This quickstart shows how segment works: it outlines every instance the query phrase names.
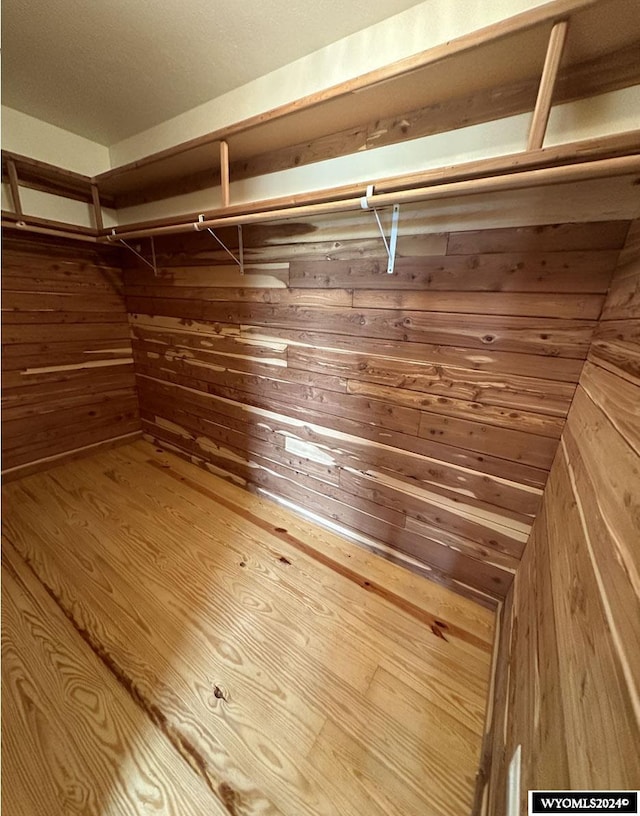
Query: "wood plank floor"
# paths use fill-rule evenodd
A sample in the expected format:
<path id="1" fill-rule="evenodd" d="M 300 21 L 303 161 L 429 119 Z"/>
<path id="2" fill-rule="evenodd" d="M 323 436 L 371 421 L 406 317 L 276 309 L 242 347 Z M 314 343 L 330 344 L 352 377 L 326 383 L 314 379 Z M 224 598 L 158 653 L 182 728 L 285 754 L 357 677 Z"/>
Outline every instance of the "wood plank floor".
<path id="1" fill-rule="evenodd" d="M 494 623 L 493 613 L 172 455 L 140 441 L 10 483 L 3 488 L 3 723 L 4 805 L 7 814 L 228 814 L 232 816 L 427 815 L 466 816 L 470 811 L 484 722 Z"/>

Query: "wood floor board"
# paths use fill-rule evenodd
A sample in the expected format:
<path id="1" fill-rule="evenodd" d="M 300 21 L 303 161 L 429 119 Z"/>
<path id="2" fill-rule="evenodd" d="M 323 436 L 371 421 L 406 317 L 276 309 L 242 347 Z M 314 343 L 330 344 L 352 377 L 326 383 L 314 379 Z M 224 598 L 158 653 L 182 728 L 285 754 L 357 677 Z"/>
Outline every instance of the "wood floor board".
<path id="1" fill-rule="evenodd" d="M 252 582 L 260 585 L 254 588 L 249 581 L 244 591 L 259 590 L 265 594 L 286 620 L 286 627 L 272 633 L 279 640 L 285 638 L 299 606 L 303 604 L 305 613 L 316 616 L 314 628 L 303 633 L 305 646 L 315 654 L 329 643 L 334 652 L 332 671 L 353 688 L 364 692 L 370 683 L 380 649 L 389 654 L 421 652 L 423 674 L 429 682 L 449 683 L 456 690 L 455 660 L 450 657 L 451 652 L 463 651 L 470 670 L 470 677 L 465 679 L 464 685 L 469 693 L 477 692 L 480 706 L 483 702 L 484 684 L 485 648 L 478 650 L 478 644 L 456 637 L 454 629 L 446 649 L 439 636 L 425 638 L 425 621 L 407 620 L 407 615 L 386 599 L 370 592 L 363 595 L 359 584 L 343 581 L 336 583 L 333 574 L 319 566 L 316 559 L 299 551 L 272 530 L 266 530 L 211 499 L 211 513 L 203 503 L 188 502 L 194 490 L 170 478 L 166 472 L 157 472 L 151 490 L 143 488 L 144 470 L 132 468 L 126 460 L 126 451 L 116 451 L 99 459 L 106 464 L 108 477 L 126 489 L 126 517 L 144 525 L 146 515 L 135 512 L 130 497 L 139 491 L 150 512 L 164 512 L 170 501 L 171 517 L 165 515 L 163 526 L 178 538 L 188 529 L 207 539 L 216 525 L 225 525 L 233 534 L 225 536 L 224 547 L 235 553 L 235 559 L 216 564 L 216 575 L 227 582 L 230 595 L 253 566 Z M 125 501 L 104 478 L 96 486 L 102 498 Z M 96 481 L 95 470 L 83 474 L 80 462 L 74 471 L 78 473 L 77 485 L 91 476 Z M 249 549 L 235 544 L 248 536 L 256 542 Z M 110 511 L 112 518 L 119 519 L 119 509 Z M 340 642 L 334 643 L 336 630 L 340 632 Z M 439 621 L 444 630 L 449 630 L 449 624 Z M 269 622 L 278 620 L 272 610 Z M 128 467 L 111 467 L 115 462 Z M 160 499 L 154 506 L 153 494 Z M 245 568 L 237 569 L 244 559 Z M 348 659 L 338 659 L 343 653 Z"/>
<path id="2" fill-rule="evenodd" d="M 320 766 L 326 775 L 334 775 L 338 765 L 341 769 L 342 781 L 357 798 L 357 813 L 369 813 L 368 808 L 373 801 L 383 813 L 401 816 L 406 812 L 424 813 L 427 804 L 413 786 L 409 786 L 393 772 L 386 760 L 393 764 L 393 756 L 382 757 L 375 755 L 369 750 L 367 733 L 356 739 L 333 721 L 329 719 L 310 755 L 311 761 Z M 444 816 L 454 811 L 467 812 L 467 802 L 453 802 L 445 785 L 437 784 L 435 795 L 429 798 L 427 813 L 437 816 Z"/>
<path id="3" fill-rule="evenodd" d="M 287 579 L 293 565 L 280 560 L 288 548 L 255 541 L 258 532 L 219 505 L 209 502 L 212 512 L 193 502 L 189 508 L 180 492 L 180 485 L 173 482 L 163 489 L 163 473 L 154 474 L 152 493 L 160 499 L 156 504 L 149 495 L 140 495 L 135 482 L 140 472 L 132 472 L 129 479 L 112 457 L 101 457 L 106 463 L 106 473 L 118 486 L 111 489 L 106 479 L 94 480 L 101 499 L 107 502 L 110 521 L 116 521 L 123 529 L 127 523 L 134 525 L 136 537 L 152 517 L 163 516 L 162 530 L 155 532 L 152 545 L 147 535 L 139 545 L 163 550 L 163 570 L 174 570 L 175 575 L 188 568 L 194 555 L 215 573 L 216 580 L 225 591 L 224 597 L 232 599 L 229 620 L 240 620 L 242 615 L 265 616 L 262 625 L 276 644 L 292 649 L 308 648 L 314 652 L 326 645 L 321 637 L 316 637 L 316 627 L 309 632 L 297 623 L 296 613 L 314 614 L 322 620 L 324 616 L 334 616 L 341 610 L 336 606 L 332 609 L 312 585 L 295 585 L 306 577 L 296 562 L 293 579 Z M 336 661 L 332 666 L 332 682 L 347 683 L 353 690 L 366 691 L 375 669 L 374 657 L 361 648 L 349 661 Z M 80 463 L 73 481 L 67 476 L 63 485 L 68 489 L 82 490 L 83 474 Z M 191 547 L 186 557 L 177 549 L 172 551 L 170 542 L 184 540 L 185 536 L 191 536 Z M 214 558 L 206 549 L 206 542 L 217 545 L 223 542 L 224 558 Z M 96 502 L 83 490 L 82 495 L 88 505 Z M 106 511 L 98 509 L 95 525 L 100 523 L 99 517 Z M 269 600 L 260 602 L 258 593 Z"/>
<path id="4" fill-rule="evenodd" d="M 419 692 L 400 680 L 397 672 L 393 673 L 379 666 L 367 692 L 367 699 L 386 712 L 397 722 L 419 739 L 435 725 L 443 734 L 438 746 L 438 750 L 458 759 L 463 767 L 473 767 L 479 760 L 472 736 L 474 732 L 471 723 L 462 723 L 450 714 L 440 702 L 429 697 L 429 688 Z"/>
<path id="5" fill-rule="evenodd" d="M 147 710 L 162 716 L 177 745 L 188 744 L 203 775 L 217 787 L 231 791 L 234 799 L 248 813 L 291 814 L 328 814 L 332 811 L 319 786 L 311 783 L 312 767 L 301 770 L 297 752 L 291 746 L 284 752 L 275 741 L 276 720 L 268 731 L 259 731 L 252 720 L 243 695 L 225 681 L 225 664 L 244 664 L 243 657 L 228 638 L 228 619 L 211 626 L 213 643 L 204 644 L 197 634 L 198 620 L 203 613 L 196 609 L 186 628 L 189 642 L 182 636 L 188 609 L 184 608 L 178 625 L 162 617 L 162 609 L 174 599 L 154 586 L 156 602 L 149 601 L 149 591 L 142 599 L 134 586 L 129 585 L 123 598 L 124 581 L 94 554 L 82 554 L 82 564 L 98 564 L 99 574 L 91 580 L 93 568 L 83 569 L 81 561 L 71 562 L 74 550 L 87 545 L 87 536 L 78 539 L 59 561 L 50 550 L 36 563 L 34 550 L 45 543 L 23 519 L 20 524 L 29 530 L 28 537 L 17 541 L 18 547 L 34 563 L 40 575 L 43 559 L 48 565 L 47 581 L 50 590 L 73 618 L 76 625 L 87 632 L 95 648 L 101 649 Z M 279 690 L 271 680 L 274 664 L 266 666 L 263 695 L 272 699 Z M 281 695 L 281 703 L 284 708 L 292 702 L 286 695 Z M 149 581 L 146 573 L 140 576 L 140 585 Z M 29 550 L 23 549 L 35 540 L 37 544 Z M 162 619 L 162 629 L 155 628 Z"/>
<path id="6" fill-rule="evenodd" d="M 148 813 L 151 806 L 156 814 L 226 814 L 226 809 L 201 778 L 177 752 L 160 729 L 152 722 L 87 645 L 8 542 L 3 540 L 3 585 L 2 698 L 3 732 L 2 751 L 3 775 L 9 783 L 3 786 L 2 805 L 14 816 L 63 816 L 74 813 L 101 816 Z"/>
<path id="7" fill-rule="evenodd" d="M 345 814 L 466 814 L 469 810 L 480 746 L 494 623 L 491 612 L 292 514 L 278 505 L 252 495 L 142 441 L 11 482 L 4 487 L 5 534 L 30 566 L 29 575 L 78 641 L 81 634 L 129 691 L 136 710 L 161 723 L 174 751 L 190 756 L 199 780 L 231 816 Z M 11 746 L 17 765 L 25 761 L 17 742 Z M 420 716 L 413 720 L 411 706 L 420 706 Z M 39 740 L 37 728 L 28 739 Z"/>
<path id="8" fill-rule="evenodd" d="M 272 526 L 287 526 L 290 533 L 309 542 L 318 553 L 328 552 L 337 564 L 350 566 L 367 581 L 385 586 L 387 595 L 394 594 L 396 605 L 405 602 L 404 609 L 431 622 L 436 618 L 452 623 L 456 621 L 458 626 L 450 631 L 453 637 L 463 637 L 463 632 L 473 636 L 490 651 L 492 644 L 493 614 L 474 603 L 410 574 L 405 570 L 381 560 L 364 549 L 354 548 L 340 536 L 320 527 L 308 525 L 304 520 L 269 501 L 250 495 L 187 463 L 166 451 L 158 451 L 146 441 L 140 441 L 126 448 L 127 455 L 135 456 L 141 461 L 157 461 L 168 473 L 175 472 L 208 489 L 215 490 L 218 497 L 232 501 L 237 508 L 250 511 L 253 516 L 264 520 Z"/>

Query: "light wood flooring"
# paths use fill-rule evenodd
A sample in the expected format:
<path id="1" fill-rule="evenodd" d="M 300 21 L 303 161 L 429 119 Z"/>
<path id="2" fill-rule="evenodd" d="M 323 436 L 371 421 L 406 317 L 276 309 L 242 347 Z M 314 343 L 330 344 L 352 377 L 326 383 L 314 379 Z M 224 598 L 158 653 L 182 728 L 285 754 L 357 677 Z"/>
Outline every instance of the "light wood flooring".
<path id="1" fill-rule="evenodd" d="M 140 441 L 7 484 L 3 489 L 3 569 L 2 714 L 3 812 L 10 816 L 73 814 L 225 814 L 229 816 L 466 816 L 470 813 L 484 721 L 494 624 L 493 613 L 168 453 Z"/>

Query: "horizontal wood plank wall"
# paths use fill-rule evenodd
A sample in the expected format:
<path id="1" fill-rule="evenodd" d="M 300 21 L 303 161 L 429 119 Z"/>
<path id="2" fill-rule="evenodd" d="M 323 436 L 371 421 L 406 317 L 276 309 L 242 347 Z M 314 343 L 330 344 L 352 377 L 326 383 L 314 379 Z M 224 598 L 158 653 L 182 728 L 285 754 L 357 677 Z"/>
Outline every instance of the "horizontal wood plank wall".
<path id="1" fill-rule="evenodd" d="M 244 229 L 246 272 L 243 277 L 208 233 L 157 240 L 158 276 L 131 256 L 125 277 L 143 429 L 151 438 L 252 489 L 263 489 L 384 546 L 390 554 L 428 572 L 430 576 L 489 603 L 505 595 L 529 532 L 628 224 L 613 222 L 425 235 L 425 221 L 403 211 L 395 274 L 387 275 L 384 248 L 371 213 Z M 219 233 L 227 245 L 234 246 L 234 230 Z"/>
<path id="2" fill-rule="evenodd" d="M 122 276 L 118 251 L 91 248 L 75 242 L 4 235 L 2 258 L 2 350 L 3 382 L 2 413 L 2 466 L 4 478 L 12 478 L 47 466 L 68 457 L 140 431 L 140 425 L 128 324 L 122 289 Z"/>
<path id="3" fill-rule="evenodd" d="M 496 677 L 493 728 L 486 746 L 484 777 L 491 780 L 482 812 L 502 816 L 505 806 L 507 768 L 517 744 L 522 746 L 522 808 L 527 789 L 636 789 L 640 784 L 640 598 L 637 585 L 640 572 L 640 222 L 633 223 L 579 383 L 544 494 L 544 500 L 504 609 L 501 646 Z"/>

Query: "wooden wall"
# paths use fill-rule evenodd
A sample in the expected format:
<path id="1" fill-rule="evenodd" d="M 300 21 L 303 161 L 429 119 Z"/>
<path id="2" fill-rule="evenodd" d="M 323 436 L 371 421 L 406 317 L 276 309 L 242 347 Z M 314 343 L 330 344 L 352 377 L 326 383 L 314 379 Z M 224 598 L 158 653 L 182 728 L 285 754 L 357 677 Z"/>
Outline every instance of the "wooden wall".
<path id="1" fill-rule="evenodd" d="M 94 249 L 88 244 L 4 234 L 2 257 L 2 350 L 3 382 L 2 413 L 2 460 L 3 478 L 16 477 L 96 446 L 140 430 L 128 324 L 123 298 L 119 253 Z"/>
<path id="2" fill-rule="evenodd" d="M 143 429 L 153 439 L 248 487 L 267 491 L 345 527 L 438 580 L 487 602 L 505 596 L 529 532 L 627 227 L 623 221 L 428 235 L 419 213 L 403 212 L 395 275 L 387 275 L 384 250 L 371 213 L 244 229 L 246 273 L 242 278 L 213 237 L 205 233 L 156 240 L 159 276 L 129 256 L 125 279 Z M 234 230 L 219 233 L 227 243 L 234 243 Z"/>
<path id="3" fill-rule="evenodd" d="M 501 643 L 496 676 L 493 726 L 488 740 L 483 772 L 490 782 L 485 813 L 504 815 L 507 768 L 517 744 L 522 744 L 522 800 L 528 789 L 636 789 L 640 784 L 640 221 L 632 226 L 584 368 L 553 465 L 541 509 L 504 608 Z"/>

